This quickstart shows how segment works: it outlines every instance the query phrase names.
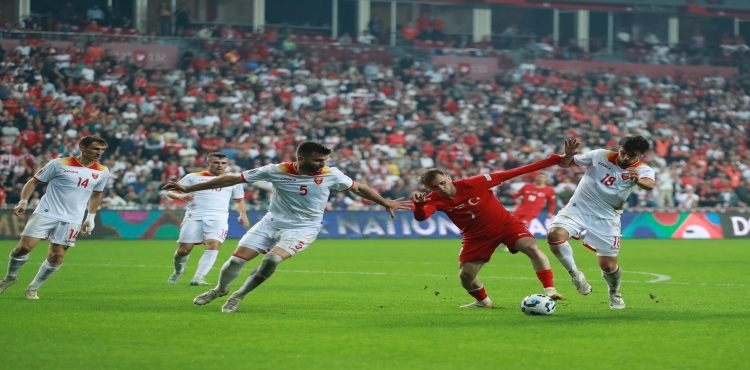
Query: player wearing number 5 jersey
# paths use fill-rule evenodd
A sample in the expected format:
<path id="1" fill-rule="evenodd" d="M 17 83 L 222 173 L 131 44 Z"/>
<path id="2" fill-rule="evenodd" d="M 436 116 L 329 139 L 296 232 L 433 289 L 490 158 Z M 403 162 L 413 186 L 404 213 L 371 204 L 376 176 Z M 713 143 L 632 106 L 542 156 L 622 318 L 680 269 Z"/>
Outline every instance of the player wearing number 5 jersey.
<path id="1" fill-rule="evenodd" d="M 554 288 L 553 275 L 549 262 L 545 254 L 540 251 L 533 236 L 520 221 L 511 215 L 501 204 L 490 189 L 511 178 L 536 171 L 561 163 L 561 159 L 572 157 L 577 151 L 579 145 L 575 139 L 567 139 L 565 143 L 565 156 L 553 155 L 544 160 L 511 170 L 472 177 L 453 181 L 441 171 L 436 169 L 429 169 L 420 176 L 420 182 L 432 192 L 427 195 L 420 193 L 411 196 L 415 205 L 414 216 L 417 221 L 424 221 L 437 211 L 443 211 L 462 231 L 463 243 L 459 258 L 459 276 L 462 285 L 477 301 L 461 306 L 463 308 L 491 308 L 493 305 L 477 275 L 485 263 L 489 262 L 492 255 L 501 244 L 505 245 L 511 253 L 521 252 L 529 257 L 547 296 L 556 300 L 563 298 Z"/>
<path id="2" fill-rule="evenodd" d="M 205 277 L 213 266 L 218 255 L 219 248 L 226 238 L 228 231 L 228 206 L 230 199 L 234 201 L 239 215 L 238 221 L 245 227 L 249 226 L 244 199 L 244 190 L 242 185 L 238 184 L 231 187 L 199 191 L 191 194 L 183 194 L 178 191 L 171 191 L 166 194 L 171 198 L 181 200 L 188 203 L 185 216 L 180 227 L 179 244 L 178 248 L 174 255 L 174 264 L 175 270 L 168 280 L 168 284 L 177 284 L 182 276 L 191 251 L 196 244 L 205 244 L 204 254 L 199 261 L 197 270 L 189 285 L 198 286 L 208 286 Z M 218 152 L 207 154 L 206 161 L 206 169 L 201 172 L 186 175 L 179 183 L 188 186 L 209 181 L 220 176 L 225 176 L 224 172 L 228 164 L 228 159 L 225 153 Z"/>
<path id="3" fill-rule="evenodd" d="M 280 263 L 307 248 L 316 238 L 321 229 L 323 216 L 331 190 L 348 191 L 379 204 L 394 217 L 394 211 L 410 209 L 411 202 L 384 199 L 367 186 L 357 183 L 337 169 L 324 166 L 332 150 L 316 142 L 303 142 L 297 149 L 297 161 L 292 163 L 273 164 L 246 171 L 238 176 L 222 176 L 206 182 L 188 186 L 173 181 L 165 185 L 165 189 L 189 193 L 201 190 L 220 188 L 238 184 L 264 181 L 272 183 L 272 193 L 268 213 L 245 234 L 231 258 L 222 266 L 218 286 L 195 298 L 194 304 L 203 305 L 227 294 L 230 283 L 239 276 L 245 263 L 265 252 L 259 267 L 252 272 L 243 286 L 232 294 L 222 308 L 222 312 L 236 312 L 242 299 L 270 277 Z"/>
<path id="4" fill-rule="evenodd" d="M 17 282 L 17 274 L 28 259 L 29 252 L 43 239 L 48 239 L 50 243 L 48 255 L 35 278 L 26 290 L 26 299 L 39 299 L 37 292 L 40 286 L 50 278 L 60 267 L 67 249 L 73 247 L 80 230 L 85 235 L 90 234 L 94 228 L 94 219 L 102 198 L 102 191 L 106 184 L 109 172 L 107 168 L 97 162 L 107 148 L 106 140 L 96 136 L 86 136 L 79 142 L 81 154 L 75 157 L 59 158 L 51 161 L 26 183 L 22 190 L 19 204 L 14 211 L 15 215 L 21 217 L 26 211 L 27 203 L 37 184 L 47 184 L 47 189 L 39 204 L 25 226 L 18 246 L 11 251 L 7 276 L 0 281 L 0 294 L 9 286 Z M 88 204 L 88 216 L 83 220 Z"/>
<path id="5" fill-rule="evenodd" d="M 639 160 L 650 148 L 649 142 L 643 136 L 628 136 L 619 141 L 619 150 L 615 152 L 603 149 L 591 151 L 562 161 L 561 167 L 579 166 L 587 168 L 584 176 L 567 205 L 561 210 L 551 224 L 548 234 L 548 242 L 552 251 L 571 276 L 573 282 L 580 294 L 587 295 L 592 290 L 583 273 L 577 270 L 571 246 L 567 241 L 570 236 L 579 235 L 584 229 L 587 233 L 583 240 L 584 246 L 596 252 L 600 269 L 609 289 L 609 305 L 611 309 L 624 309 L 625 304 L 620 291 L 621 270 L 617 262 L 620 247 L 621 229 L 620 218 L 625 202 L 636 186 L 648 190 L 653 189 L 655 175 L 653 170 Z"/>

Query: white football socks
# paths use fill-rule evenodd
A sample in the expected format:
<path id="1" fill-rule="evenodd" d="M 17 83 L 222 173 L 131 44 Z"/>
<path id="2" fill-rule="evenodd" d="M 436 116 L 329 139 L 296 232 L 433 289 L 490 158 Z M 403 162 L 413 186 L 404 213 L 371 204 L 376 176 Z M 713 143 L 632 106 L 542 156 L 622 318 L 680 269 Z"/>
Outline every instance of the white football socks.
<path id="1" fill-rule="evenodd" d="M 10 277 L 16 277 L 18 273 L 21 268 L 27 261 L 30 255 L 28 254 L 21 256 L 15 256 L 11 250 L 10 257 L 8 265 L 8 269 L 7 276 Z"/>
<path id="2" fill-rule="evenodd" d="M 179 255 L 176 251 L 174 257 L 174 266 L 175 272 L 180 273 L 184 273 L 185 266 L 187 262 L 189 259 L 189 255 L 183 256 Z"/>
<path id="3" fill-rule="evenodd" d="M 617 265 L 614 270 L 609 272 L 602 270 L 602 276 L 606 282 L 609 288 L 610 293 L 619 293 L 621 284 L 621 269 L 619 265 Z"/>
<path id="4" fill-rule="evenodd" d="M 578 271 L 575 261 L 573 257 L 573 250 L 569 242 L 565 241 L 565 242 L 560 244 L 554 245 L 550 245 L 551 249 L 553 253 L 563 266 L 570 275 L 572 277 L 576 276 Z"/>
<path id="5" fill-rule="evenodd" d="M 31 284 L 28 287 L 28 289 L 37 289 L 49 279 L 62 265 L 54 265 L 45 260 Z"/>
<path id="6" fill-rule="evenodd" d="M 241 272 L 243 267 L 248 261 L 233 255 L 226 263 L 222 266 L 217 287 L 215 289 L 223 293 L 227 292 L 230 284 L 239 276 Z"/>
<path id="7" fill-rule="evenodd" d="M 218 256 L 218 250 L 205 250 L 203 254 L 198 263 L 198 267 L 194 279 L 196 280 L 204 277 L 208 274 L 215 263 Z"/>

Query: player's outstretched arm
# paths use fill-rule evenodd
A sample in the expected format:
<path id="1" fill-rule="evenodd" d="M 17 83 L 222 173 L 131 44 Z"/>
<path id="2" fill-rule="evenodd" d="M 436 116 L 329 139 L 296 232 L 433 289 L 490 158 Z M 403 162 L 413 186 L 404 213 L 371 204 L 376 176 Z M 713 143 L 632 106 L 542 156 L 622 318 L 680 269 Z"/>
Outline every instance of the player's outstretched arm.
<path id="1" fill-rule="evenodd" d="M 558 165 L 562 168 L 567 168 L 574 165 L 574 155 L 578 154 L 578 150 L 581 144 L 575 138 L 571 138 L 564 141 L 564 154 L 561 158 L 561 163 Z"/>
<path id="2" fill-rule="evenodd" d="M 28 200 L 33 193 L 35 188 L 40 182 L 36 180 L 33 176 L 32 178 L 28 180 L 22 189 L 19 204 L 15 207 L 14 211 L 14 215 L 18 217 L 22 216 L 26 211 L 28 203 Z"/>
<path id="3" fill-rule="evenodd" d="M 186 203 L 190 203 L 194 198 L 194 194 L 187 194 L 181 193 L 178 191 L 170 191 L 166 194 L 169 198 L 178 200 L 182 201 Z"/>
<path id="4" fill-rule="evenodd" d="M 226 176 L 217 177 L 211 180 L 202 183 L 186 186 L 174 181 L 169 182 L 162 188 L 166 190 L 176 190 L 185 193 L 189 193 L 204 190 L 228 187 L 231 186 L 243 183 L 241 176 L 237 175 L 224 175 Z"/>
<path id="5" fill-rule="evenodd" d="M 404 201 L 400 198 L 395 200 L 386 199 L 382 197 L 370 188 L 365 185 L 355 182 L 353 186 L 350 190 L 353 194 L 372 201 L 384 207 L 386 211 L 390 214 L 392 218 L 396 218 L 394 212 L 397 210 L 410 210 L 412 205 L 411 201 Z"/>
<path id="6" fill-rule="evenodd" d="M 551 154 L 548 158 L 530 164 L 505 171 L 471 177 L 464 181 L 472 186 L 479 187 L 483 186 L 489 189 L 498 185 L 503 182 L 518 176 L 544 169 L 555 165 L 559 165 L 561 160 L 561 156 L 557 154 Z"/>

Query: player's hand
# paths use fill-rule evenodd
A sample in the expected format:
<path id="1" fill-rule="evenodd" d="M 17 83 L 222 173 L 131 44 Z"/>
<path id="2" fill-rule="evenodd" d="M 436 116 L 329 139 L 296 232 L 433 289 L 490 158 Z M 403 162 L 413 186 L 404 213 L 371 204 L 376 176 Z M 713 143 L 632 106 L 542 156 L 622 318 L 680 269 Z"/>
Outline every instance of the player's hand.
<path id="1" fill-rule="evenodd" d="M 27 204 L 18 204 L 14 209 L 14 214 L 15 216 L 20 217 L 25 214 L 27 208 Z"/>
<path id="2" fill-rule="evenodd" d="M 409 199 L 416 204 L 423 204 L 430 201 L 431 200 L 426 198 L 426 194 L 422 192 L 417 192 L 413 194 L 412 194 L 411 198 Z"/>
<path id="3" fill-rule="evenodd" d="M 385 202 L 386 204 L 384 207 L 385 209 L 390 215 L 392 219 L 395 219 L 395 215 L 394 212 L 398 210 L 411 210 L 412 206 L 412 202 L 408 200 L 403 200 L 403 198 L 397 198 L 399 199 L 391 200 L 387 199 Z"/>
<path id="4" fill-rule="evenodd" d="M 564 148 L 565 156 L 567 157 L 572 156 L 578 154 L 581 143 L 575 138 L 564 139 Z"/>
<path id="5" fill-rule="evenodd" d="M 90 235 L 94 228 L 95 224 L 93 221 L 87 221 L 82 225 L 81 230 L 82 235 L 87 236 L 85 235 Z"/>
<path id="6" fill-rule="evenodd" d="M 183 193 L 188 193 L 187 188 L 186 186 L 179 183 L 175 181 L 170 181 L 165 185 L 164 185 L 162 189 L 167 190 L 175 190 L 179 191 Z"/>
<path id="7" fill-rule="evenodd" d="M 249 227 L 250 224 L 248 218 L 245 216 L 242 216 L 238 217 L 237 221 L 242 224 L 243 227 L 245 228 Z"/>
<path id="8" fill-rule="evenodd" d="M 189 194 L 184 194 L 181 199 L 183 202 L 188 203 L 192 202 L 193 201 L 195 197 L 194 194 L 193 194 L 187 193 Z"/>
<path id="9" fill-rule="evenodd" d="M 630 181 L 636 184 L 638 184 L 639 179 L 639 175 L 638 171 L 634 168 L 628 168 L 627 171 L 629 178 Z"/>

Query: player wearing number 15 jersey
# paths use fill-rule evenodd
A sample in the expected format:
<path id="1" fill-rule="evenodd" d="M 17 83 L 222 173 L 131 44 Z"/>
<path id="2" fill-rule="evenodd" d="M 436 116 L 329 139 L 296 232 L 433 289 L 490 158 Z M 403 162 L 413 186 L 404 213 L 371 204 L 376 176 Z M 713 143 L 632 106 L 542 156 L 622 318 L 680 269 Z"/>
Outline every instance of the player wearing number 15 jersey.
<path id="1" fill-rule="evenodd" d="M 11 251 L 7 276 L 0 281 L 0 294 L 9 286 L 17 282 L 17 274 L 28 259 L 29 253 L 43 239 L 48 239 L 50 243 L 48 255 L 35 278 L 26 290 L 26 299 L 39 299 L 37 291 L 60 267 L 67 249 L 73 247 L 80 230 L 87 236 L 94 228 L 94 219 L 102 198 L 102 191 L 106 184 L 109 172 L 107 168 L 97 162 L 107 148 L 106 140 L 96 136 L 86 136 L 80 141 L 79 148 L 81 152 L 80 156 L 52 160 L 25 184 L 22 190 L 19 204 L 13 212 L 19 217 L 25 214 L 28 200 L 37 184 L 47 184 L 47 189 L 39 204 L 25 226 L 18 246 Z M 83 220 L 88 204 L 88 216 Z"/>
<path id="2" fill-rule="evenodd" d="M 461 308 L 491 308 L 493 305 L 477 275 L 485 263 L 489 262 L 497 247 L 504 243 L 511 253 L 521 252 L 529 257 L 547 296 L 557 300 L 563 298 L 554 288 L 553 275 L 549 262 L 545 254 L 540 251 L 533 236 L 520 221 L 511 215 L 501 204 L 490 189 L 514 177 L 546 168 L 561 163 L 563 156 L 553 155 L 547 159 L 507 171 L 488 174 L 453 181 L 441 171 L 437 169 L 429 169 L 420 176 L 420 182 L 433 192 L 425 196 L 422 192 L 411 196 L 415 205 L 414 218 L 418 221 L 424 221 L 437 211 L 443 211 L 462 231 L 463 243 L 459 258 L 459 276 L 462 285 L 476 301 Z M 578 144 L 575 139 L 567 139 L 565 143 L 565 157 L 571 157 L 577 152 Z"/>
<path id="3" fill-rule="evenodd" d="M 185 216 L 180 227 L 179 244 L 178 248 L 174 255 L 174 264 L 175 270 L 168 280 L 168 284 L 177 284 L 182 276 L 191 251 L 196 244 L 205 244 L 204 255 L 199 260 L 197 270 L 189 285 L 198 286 L 208 286 L 205 277 L 213 266 L 218 255 L 219 248 L 226 238 L 228 231 L 228 206 L 230 199 L 234 201 L 239 215 L 238 221 L 245 227 L 249 226 L 244 199 L 244 190 L 242 185 L 238 184 L 231 187 L 206 190 L 188 194 L 183 194 L 178 191 L 171 191 L 166 194 L 171 198 L 181 200 L 188 203 Z M 201 172 L 186 175 L 179 183 L 187 186 L 209 181 L 219 176 L 223 176 L 228 163 L 227 155 L 218 151 L 207 155 L 206 160 L 206 169 Z"/>
<path id="4" fill-rule="evenodd" d="M 267 214 L 245 234 L 231 258 L 222 267 L 217 287 L 195 298 L 194 304 L 203 305 L 227 294 L 230 283 L 239 276 L 245 263 L 261 254 L 266 253 L 260 264 L 250 275 L 243 286 L 232 294 L 222 308 L 222 312 L 236 312 L 242 299 L 270 277 L 280 263 L 307 248 L 316 238 L 321 229 L 323 216 L 331 190 L 348 191 L 379 204 L 395 218 L 393 211 L 410 209 L 411 202 L 384 199 L 367 186 L 357 183 L 337 169 L 324 166 L 332 150 L 316 142 L 303 142 L 297 149 L 297 161 L 292 163 L 273 164 L 246 171 L 238 176 L 221 176 L 212 180 L 188 186 L 174 182 L 167 183 L 165 189 L 190 193 L 201 190 L 221 188 L 238 184 L 265 181 L 272 184 L 271 202 Z"/>
<path id="5" fill-rule="evenodd" d="M 563 161 L 560 167 L 578 166 L 587 167 L 584 176 L 569 202 L 558 214 L 551 224 L 548 234 L 548 242 L 552 251 L 571 276 L 573 283 L 581 294 L 586 295 L 591 292 L 591 287 L 587 282 L 583 273 L 577 270 L 572 249 L 567 239 L 586 230 L 587 234 L 583 240 L 584 246 L 596 252 L 600 269 L 609 289 L 609 305 L 611 309 L 624 309 L 625 304 L 620 291 L 621 270 L 617 262 L 620 247 L 621 229 L 620 218 L 625 202 L 636 186 L 648 190 L 653 190 L 655 174 L 653 170 L 639 160 L 651 148 L 648 140 L 641 136 L 629 136 L 620 140 L 618 152 L 602 149 L 588 152 Z"/>

